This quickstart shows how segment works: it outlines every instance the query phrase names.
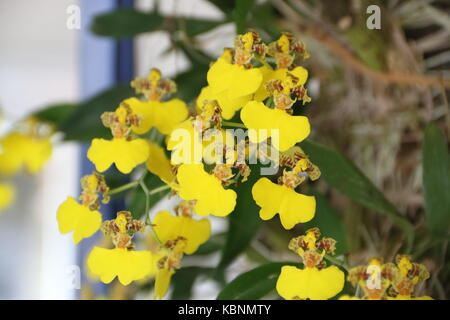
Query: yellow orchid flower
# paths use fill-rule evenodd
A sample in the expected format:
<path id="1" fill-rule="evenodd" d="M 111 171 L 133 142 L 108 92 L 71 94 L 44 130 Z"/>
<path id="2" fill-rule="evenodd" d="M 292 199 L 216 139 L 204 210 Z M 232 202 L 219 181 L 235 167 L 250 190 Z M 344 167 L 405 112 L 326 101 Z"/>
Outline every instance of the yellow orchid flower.
<path id="1" fill-rule="evenodd" d="M 314 267 L 310 268 L 300 269 L 293 266 L 283 266 L 281 272 L 280 276 L 277 282 L 276 288 L 278 292 L 283 298 L 288 300 L 295 299 L 325 300 L 333 297 L 341 291 L 342 291 L 345 281 L 343 272 L 335 266 L 331 266 L 320 270 Z"/>
<path id="2" fill-rule="evenodd" d="M 213 129 L 209 132 L 212 134 L 208 137 L 201 137 L 201 135 L 194 127 L 192 121 L 188 119 L 179 125 L 170 135 L 167 141 L 167 149 L 172 151 L 171 158 L 171 163 L 174 165 L 186 163 L 186 164 L 193 163 L 199 164 L 203 160 L 208 164 L 213 164 L 218 162 L 218 160 L 222 161 L 222 159 L 217 159 L 216 148 L 218 144 L 224 144 L 228 141 L 233 141 L 233 135 L 231 132 L 224 130 Z"/>
<path id="3" fill-rule="evenodd" d="M 98 139 L 93 139 L 92 143 L 87 154 L 88 159 L 95 164 L 97 171 L 104 172 L 114 163 L 119 171 L 125 174 L 129 173 L 138 165 L 144 162 L 148 159 L 149 153 L 148 144 L 146 140 L 142 139 L 137 139 L 129 141 L 124 138 L 113 138 L 112 140 Z"/>
<path id="4" fill-rule="evenodd" d="M 249 140 L 254 143 L 259 143 L 272 136 L 272 145 L 277 149 L 282 152 L 286 151 L 297 143 L 300 142 L 309 136 L 310 130 L 310 125 L 307 117 L 301 116 L 293 116 L 288 114 L 282 110 L 278 109 L 270 109 L 260 102 L 250 101 L 244 107 L 241 111 L 241 119 L 249 130 Z M 271 130 L 278 130 L 278 139 L 273 136 L 274 132 Z M 267 132 L 262 132 L 259 130 L 267 130 Z"/>
<path id="5" fill-rule="evenodd" d="M 169 159 L 166 156 L 164 149 L 160 146 L 152 142 L 148 142 L 149 154 L 146 164 L 148 170 L 159 177 L 162 181 L 169 184 L 176 178 L 172 170 L 172 166 Z"/>
<path id="6" fill-rule="evenodd" d="M 279 295 L 288 300 L 299 299 L 324 300 L 334 297 L 343 289 L 345 281 L 345 275 L 338 267 L 334 266 L 326 267 L 323 258 L 325 254 L 334 254 L 336 240 L 329 238 L 323 238 L 319 240 L 320 232 L 318 228 L 313 228 L 306 231 L 306 235 L 291 239 L 288 248 L 300 255 L 303 261 L 304 268 L 302 269 L 292 266 L 283 266 L 279 277 L 277 281 L 276 288 Z"/>
<path id="7" fill-rule="evenodd" d="M 196 200 L 194 211 L 201 216 L 205 216 L 210 214 L 223 217 L 229 214 L 233 211 L 236 204 L 236 195 L 235 191 L 229 189 L 225 190 L 222 185 L 220 180 L 214 176 L 207 173 L 204 169 L 202 164 L 183 164 L 178 168 L 177 179 L 179 183 L 179 196 L 185 200 Z"/>
<path id="8" fill-rule="evenodd" d="M 274 217 L 277 213 L 279 214 L 281 223 L 285 229 L 292 229 L 296 224 L 306 222 L 310 220 L 314 217 L 316 204 L 315 197 L 303 195 L 295 192 L 295 190 L 283 185 L 279 185 L 272 182 L 266 178 L 260 178 L 254 185 L 252 189 L 252 195 L 257 204 L 261 207 L 260 214 L 261 219 L 268 220 Z"/>
<path id="9" fill-rule="evenodd" d="M 65 234 L 73 231 L 73 242 L 77 244 L 84 238 L 87 238 L 91 236 L 101 227 L 102 217 L 100 212 L 96 210 L 90 210 L 90 208 L 79 203 L 73 197 L 68 197 L 59 207 L 57 211 L 57 219 L 60 233 Z"/>
<path id="10" fill-rule="evenodd" d="M 156 101 L 158 100 L 142 101 L 133 97 L 124 101 L 131 109 L 133 113 L 141 117 L 140 123 L 131 127 L 136 134 L 143 134 L 149 131 L 152 127 L 156 127 L 162 134 L 169 134 L 176 126 L 187 118 L 188 114 L 187 108 L 185 103 L 178 99 L 174 99 L 164 102 Z"/>
<path id="11" fill-rule="evenodd" d="M 264 84 L 269 81 L 274 80 L 279 80 L 283 83 L 284 81 L 288 81 L 287 73 L 289 73 L 295 76 L 298 80 L 297 85 L 304 85 L 308 78 L 308 71 L 304 68 L 300 66 L 297 67 L 292 70 L 288 70 L 287 68 L 273 69 L 270 66 L 266 65 L 262 67 L 261 66 L 260 70 L 263 76 L 263 80 L 262 83 Z M 258 101 L 262 101 L 266 99 L 270 95 L 265 86 L 261 85 L 255 94 L 254 100 Z"/>
<path id="12" fill-rule="evenodd" d="M 50 158 L 52 151 L 52 146 L 49 138 L 37 138 L 27 135 L 15 132 L 14 132 L 7 135 L 1 139 L 0 143 L 2 151 L 0 154 L 0 172 L 4 174 L 16 174 L 23 166 L 31 173 L 35 173 L 41 170 L 46 162 Z"/>
<path id="13" fill-rule="evenodd" d="M 0 183 L 0 211 L 1 211 L 9 207 L 14 200 L 15 198 L 15 189 L 10 185 L 2 183 Z"/>
<path id="14" fill-rule="evenodd" d="M 168 269 L 159 269 L 157 273 L 156 274 L 155 280 L 154 299 L 162 299 L 167 293 L 170 283 L 172 277 L 175 272 L 174 270 Z"/>
<path id="15" fill-rule="evenodd" d="M 226 97 L 231 100 L 232 100 L 254 94 L 258 89 L 261 84 L 263 78 L 261 72 L 258 68 L 253 68 L 247 69 L 243 66 L 233 64 L 224 57 L 219 57 L 216 62 L 212 64 L 207 74 L 207 80 L 213 94 L 226 93 Z"/>
<path id="16" fill-rule="evenodd" d="M 182 251 L 186 254 L 191 254 L 195 252 L 201 244 L 205 243 L 209 239 L 211 232 L 211 226 L 210 221 L 206 219 L 202 219 L 198 221 L 189 216 L 173 216 L 167 211 L 159 211 L 152 221 L 154 225 L 153 229 L 162 243 L 166 243 L 167 241 L 174 240 L 181 238 L 185 239 L 186 244 Z"/>
<path id="17" fill-rule="evenodd" d="M 87 259 L 87 265 L 91 274 L 99 277 L 102 282 L 109 283 L 117 276 L 118 280 L 123 285 L 127 285 L 134 281 L 142 279 L 152 275 L 155 275 L 157 270 L 156 263 L 158 256 L 153 255 L 150 251 L 135 251 L 122 248 L 107 249 L 98 247 L 94 247 Z"/>
<path id="18" fill-rule="evenodd" d="M 224 91 L 216 93 L 211 86 L 205 86 L 201 91 L 198 97 L 196 102 L 198 110 L 202 110 L 204 101 L 209 100 L 216 100 L 221 108 L 222 110 L 222 117 L 227 120 L 231 119 L 234 115 L 236 111 L 240 110 L 246 103 L 253 99 L 251 94 L 231 99 L 228 96 L 228 92 Z"/>

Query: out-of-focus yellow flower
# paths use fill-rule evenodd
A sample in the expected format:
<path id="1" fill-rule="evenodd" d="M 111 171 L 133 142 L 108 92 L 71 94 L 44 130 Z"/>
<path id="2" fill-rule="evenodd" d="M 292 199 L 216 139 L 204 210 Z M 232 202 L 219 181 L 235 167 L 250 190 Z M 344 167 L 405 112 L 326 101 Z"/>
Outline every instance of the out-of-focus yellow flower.
<path id="1" fill-rule="evenodd" d="M 197 107 L 200 111 L 203 107 L 204 101 L 209 100 L 216 100 L 221 108 L 222 110 L 222 118 L 229 120 L 234 116 L 235 112 L 242 108 L 242 107 L 253 98 L 251 94 L 239 97 L 234 99 L 229 99 L 227 91 L 223 91 L 218 93 L 215 93 L 211 86 L 207 86 L 201 89 L 200 94 L 197 99 Z"/>
<path id="2" fill-rule="evenodd" d="M 252 189 L 252 194 L 257 204 L 261 207 L 260 214 L 261 219 L 268 220 L 274 217 L 278 213 L 282 224 L 285 229 L 292 229 L 296 224 L 306 222 L 314 218 L 316 203 L 314 196 L 308 196 L 297 193 L 292 189 L 286 186 L 276 184 L 265 178 L 260 178 L 254 185 Z"/>
<path id="3" fill-rule="evenodd" d="M 1 139 L 0 144 L 2 150 L 0 154 L 0 172 L 4 174 L 16 174 L 23 166 L 31 173 L 35 173 L 41 170 L 47 160 L 50 158 L 52 150 L 52 146 L 49 138 L 37 138 L 19 133 L 14 132 L 7 135 Z"/>
<path id="4" fill-rule="evenodd" d="M 98 276 L 103 283 L 110 283 L 116 276 L 122 285 L 127 285 L 134 281 L 139 280 L 152 275 L 155 275 L 157 270 L 156 265 L 156 257 L 149 251 L 135 251 L 124 248 L 107 249 L 98 247 L 94 247 L 87 259 L 87 265 L 92 275 Z"/>
<path id="5" fill-rule="evenodd" d="M 179 184 L 179 196 L 185 200 L 196 200 L 194 210 L 198 215 L 205 216 L 211 214 L 217 216 L 225 216 L 229 214 L 233 211 L 236 204 L 236 194 L 232 189 L 225 190 L 222 185 L 220 180 L 214 176 L 207 173 L 204 169 L 202 164 L 182 164 L 178 169 L 177 177 Z"/>
<path id="6" fill-rule="evenodd" d="M 175 178 L 170 161 L 166 156 L 164 149 L 160 146 L 152 142 L 148 142 L 149 148 L 149 156 L 146 165 L 148 170 L 159 177 L 163 182 L 167 183 L 171 183 Z"/>
<path id="7" fill-rule="evenodd" d="M 280 276 L 277 282 L 276 288 L 278 292 L 286 300 L 299 299 L 324 300 L 331 298 L 337 294 L 343 289 L 344 281 L 344 273 L 335 266 L 331 266 L 320 270 L 316 268 L 311 268 L 299 269 L 293 266 L 283 266 L 281 272 Z"/>
<path id="8" fill-rule="evenodd" d="M 253 68 L 247 69 L 242 66 L 230 63 L 225 57 L 220 57 L 210 68 L 207 74 L 207 80 L 213 94 L 226 93 L 227 99 L 232 100 L 254 94 L 258 89 L 262 81 L 262 76 L 261 71 L 257 68 Z"/>
<path id="9" fill-rule="evenodd" d="M 270 67 L 266 65 L 260 68 L 263 77 L 263 84 L 269 81 L 274 80 L 279 80 L 283 83 L 285 81 L 289 81 L 287 74 L 289 73 L 299 79 L 296 85 L 303 85 L 306 83 L 308 76 L 308 71 L 304 68 L 299 66 L 291 70 L 286 69 L 288 68 L 283 68 L 274 70 Z M 264 85 L 261 85 L 256 93 L 255 92 L 254 100 L 258 101 L 262 101 L 266 99 L 269 95 L 269 93 L 266 89 Z"/>
<path id="10" fill-rule="evenodd" d="M 91 236 L 100 228 L 102 219 L 100 212 L 96 210 L 90 210 L 90 208 L 79 203 L 73 197 L 68 197 L 59 207 L 57 211 L 57 219 L 60 233 L 64 234 L 73 231 L 73 242 L 78 243 L 83 239 Z"/>
<path id="11" fill-rule="evenodd" d="M 15 198 L 15 189 L 10 185 L 2 183 L 0 183 L 0 211 L 1 211 L 9 207 L 14 200 Z"/>
<path id="12" fill-rule="evenodd" d="M 174 99 L 164 102 L 154 100 L 146 101 L 141 101 L 138 99 L 133 97 L 123 101 L 132 109 L 133 113 L 141 117 L 140 124 L 132 126 L 132 130 L 137 134 L 142 134 L 148 132 L 152 127 L 156 127 L 162 134 L 168 134 L 180 123 L 187 118 L 188 114 L 186 104 L 182 101 L 178 99 Z"/>
<path id="13" fill-rule="evenodd" d="M 112 140 L 98 139 L 93 139 L 92 143 L 87 154 L 88 159 L 95 164 L 97 171 L 104 172 L 114 163 L 119 171 L 125 174 L 129 173 L 138 165 L 144 162 L 148 159 L 149 153 L 148 144 L 146 140 L 142 139 L 137 139 L 129 141 L 123 138 L 113 138 Z"/>
<path id="14" fill-rule="evenodd" d="M 168 290 L 172 275 L 176 272 L 173 270 L 163 269 L 159 269 L 156 275 L 155 282 L 154 299 L 162 299 L 166 294 Z"/>
<path id="15" fill-rule="evenodd" d="M 325 300 L 333 297 L 339 293 L 343 289 L 345 281 L 344 273 L 335 266 L 326 267 L 326 264 L 323 258 L 325 254 L 334 254 L 336 240 L 329 238 L 323 238 L 319 240 L 320 232 L 318 228 L 313 228 L 306 231 L 306 235 L 291 239 L 289 244 L 289 248 L 301 256 L 304 266 L 303 270 L 293 266 L 283 266 L 279 277 L 277 281 L 276 288 L 279 295 L 288 300 L 300 299 Z"/>
<path id="16" fill-rule="evenodd" d="M 286 151 L 297 143 L 307 138 L 310 132 L 310 125 L 307 117 L 301 116 L 293 116 L 288 114 L 284 111 L 279 109 L 270 109 L 260 102 L 251 101 L 244 106 L 244 107 L 241 111 L 241 119 L 249 130 L 249 140 L 254 143 L 259 143 L 272 136 L 272 145 L 280 151 Z M 273 136 L 273 132 L 270 130 L 278 130 L 279 139 Z M 261 128 L 267 130 L 267 133 L 260 132 Z"/>
<path id="17" fill-rule="evenodd" d="M 186 242 L 186 244 L 182 251 L 186 254 L 193 254 L 198 248 L 198 247 L 209 239 L 211 232 L 211 226 L 209 220 L 205 219 L 202 219 L 198 221 L 189 216 L 173 216 L 167 211 L 161 211 L 154 217 L 153 222 L 154 226 L 153 229 L 162 243 L 180 238 L 183 238 Z"/>

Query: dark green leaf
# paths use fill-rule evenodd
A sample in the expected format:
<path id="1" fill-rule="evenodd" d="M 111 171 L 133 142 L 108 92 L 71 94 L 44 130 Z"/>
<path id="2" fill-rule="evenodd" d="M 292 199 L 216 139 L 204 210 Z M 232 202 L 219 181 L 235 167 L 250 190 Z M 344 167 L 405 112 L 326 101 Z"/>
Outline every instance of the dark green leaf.
<path id="1" fill-rule="evenodd" d="M 75 109 L 59 128 L 65 135 L 65 140 L 89 141 L 94 138 L 111 138 L 110 130 L 104 127 L 100 119 L 101 114 L 106 111 L 114 111 L 119 105 L 121 101 L 132 96 L 134 92 L 128 84 L 124 84 L 109 89 L 79 105 Z"/>
<path id="2" fill-rule="evenodd" d="M 206 32 L 210 31 L 226 22 L 224 21 L 218 20 L 208 20 L 189 18 L 178 18 L 177 21 L 177 29 L 185 32 L 189 37 L 193 37 Z"/>
<path id="3" fill-rule="evenodd" d="M 322 173 L 322 178 L 331 186 L 347 196 L 354 201 L 376 212 L 384 214 L 391 218 L 397 225 L 403 229 L 408 239 L 408 249 L 410 249 L 413 240 L 414 232 L 413 228 L 410 222 L 402 216 L 398 211 L 384 196 L 376 187 L 348 158 L 341 154 L 320 144 L 308 141 L 304 141 L 301 146 L 310 157 L 313 162 L 319 167 Z"/>
<path id="4" fill-rule="evenodd" d="M 430 124 L 426 127 L 423 148 L 423 181 L 426 215 L 426 221 L 434 236 L 441 236 L 448 231 L 450 223 L 450 182 L 449 153 L 448 144 L 440 129 L 435 124 Z"/>
<path id="5" fill-rule="evenodd" d="M 226 285 L 216 298 L 219 300 L 252 300 L 261 299 L 275 289 L 276 282 L 281 270 L 282 266 L 289 265 L 300 266 L 300 264 L 291 262 L 277 262 L 263 265 L 247 272 L 243 273 Z"/>
<path id="6" fill-rule="evenodd" d="M 264 33 L 266 33 L 272 38 L 266 39 L 269 42 L 278 37 L 279 37 L 282 30 L 277 20 L 277 13 L 272 4 L 270 3 L 263 3 L 263 4 L 252 7 L 250 18 L 249 25 L 264 32 L 262 34 L 264 39 Z"/>
<path id="7" fill-rule="evenodd" d="M 43 121 L 51 124 L 58 128 L 60 124 L 64 122 L 74 111 L 77 106 L 76 104 L 70 104 L 61 104 L 49 106 L 36 112 L 33 116 L 37 118 L 41 121 Z"/>
<path id="8" fill-rule="evenodd" d="M 207 66 L 193 68 L 185 72 L 179 74 L 173 79 L 177 84 L 177 96 L 181 99 L 188 102 L 191 101 L 199 95 L 201 88 L 207 85 L 206 78 Z"/>
<path id="9" fill-rule="evenodd" d="M 120 9 L 115 11 L 99 15 L 95 17 L 91 26 L 92 32 L 98 35 L 119 38 L 132 37 L 138 34 L 157 30 L 162 26 L 164 19 L 162 16 L 155 12 L 142 12 L 131 9 Z"/>
<path id="10" fill-rule="evenodd" d="M 233 16 L 235 24 L 236 24 L 236 30 L 238 34 L 244 33 L 246 31 L 247 23 L 247 18 L 252 7 L 255 1 L 253 0 L 235 0 L 235 8 L 233 12 Z"/>
<path id="11" fill-rule="evenodd" d="M 173 285 L 173 291 L 171 297 L 172 300 L 183 300 L 190 299 L 192 294 L 192 288 L 195 281 L 199 275 L 206 274 L 210 274 L 212 270 L 211 268 L 195 267 L 186 267 L 177 271 L 173 276 L 171 281 Z"/>
<path id="12" fill-rule="evenodd" d="M 340 215 L 334 209 L 330 204 L 326 198 L 322 195 L 318 193 L 313 193 L 316 198 L 316 212 L 315 216 L 312 221 L 304 224 L 305 230 L 314 227 L 318 227 L 323 235 L 334 239 L 337 241 L 336 254 L 341 254 L 346 253 L 348 249 L 347 244 L 346 233 L 340 219 Z"/>
<path id="13" fill-rule="evenodd" d="M 235 189 L 237 196 L 237 201 L 235 209 L 229 216 L 229 225 L 224 248 L 220 262 L 217 269 L 218 275 L 240 254 L 247 248 L 259 228 L 261 221 L 259 214 L 260 207 L 256 205 L 251 192 L 253 186 L 260 176 L 259 166 L 253 166 L 251 174 L 248 181 L 239 184 Z"/>
<path id="14" fill-rule="evenodd" d="M 140 186 L 138 186 L 131 192 L 129 200 L 129 210 L 132 214 L 135 219 L 139 219 L 145 215 L 145 209 L 146 197 L 144 192 Z M 144 180 L 144 181 L 149 191 L 161 186 L 164 184 L 159 177 L 148 172 Z M 150 204 L 149 209 L 152 209 L 163 197 L 167 195 L 170 190 L 169 189 L 154 194 L 149 196 Z"/>
<path id="15" fill-rule="evenodd" d="M 225 234 L 224 233 L 220 233 L 220 234 L 213 235 L 206 243 L 202 244 L 199 248 L 194 254 L 195 255 L 207 255 L 215 252 L 223 248 L 224 238 Z"/>
<path id="16" fill-rule="evenodd" d="M 230 14 L 233 10 L 235 6 L 235 5 L 234 1 L 230 0 L 207 0 L 214 5 L 226 14 Z"/>

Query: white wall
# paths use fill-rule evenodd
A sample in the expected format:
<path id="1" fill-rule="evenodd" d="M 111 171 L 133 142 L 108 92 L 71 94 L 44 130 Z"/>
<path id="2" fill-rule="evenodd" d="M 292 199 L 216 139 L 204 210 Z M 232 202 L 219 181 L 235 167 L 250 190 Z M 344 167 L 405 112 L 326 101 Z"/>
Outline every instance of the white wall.
<path id="1" fill-rule="evenodd" d="M 0 299 L 65 299 L 73 297 L 73 293 L 66 284 L 66 270 L 75 260 L 75 250 L 68 236 L 61 236 L 58 232 L 55 216 L 58 205 L 69 195 L 76 195 L 78 174 L 78 154 L 76 146 L 72 145 L 55 146 L 53 157 L 42 172 L 36 176 L 24 174 L 14 179 L 18 189 L 17 202 L 11 209 L 0 215 Z M 17 0 L 0 2 L 0 103 L 4 117 L 1 127 L 3 133 L 13 122 L 21 119 L 31 112 L 51 103 L 76 100 L 78 95 L 77 54 L 77 30 L 67 30 L 66 23 L 67 15 L 66 10 L 69 5 L 76 4 L 77 0 L 42 0 L 36 1 Z"/>

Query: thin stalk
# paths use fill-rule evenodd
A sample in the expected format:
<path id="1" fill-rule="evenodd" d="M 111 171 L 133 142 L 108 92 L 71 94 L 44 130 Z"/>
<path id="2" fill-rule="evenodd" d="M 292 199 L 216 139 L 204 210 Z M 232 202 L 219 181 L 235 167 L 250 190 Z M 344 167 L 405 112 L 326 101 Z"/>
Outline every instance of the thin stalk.
<path id="1" fill-rule="evenodd" d="M 108 194 L 111 195 L 115 194 L 128 190 L 137 186 L 138 184 L 139 186 L 139 181 L 132 181 L 132 182 L 125 184 L 119 187 L 115 188 L 111 190 L 109 190 Z"/>

